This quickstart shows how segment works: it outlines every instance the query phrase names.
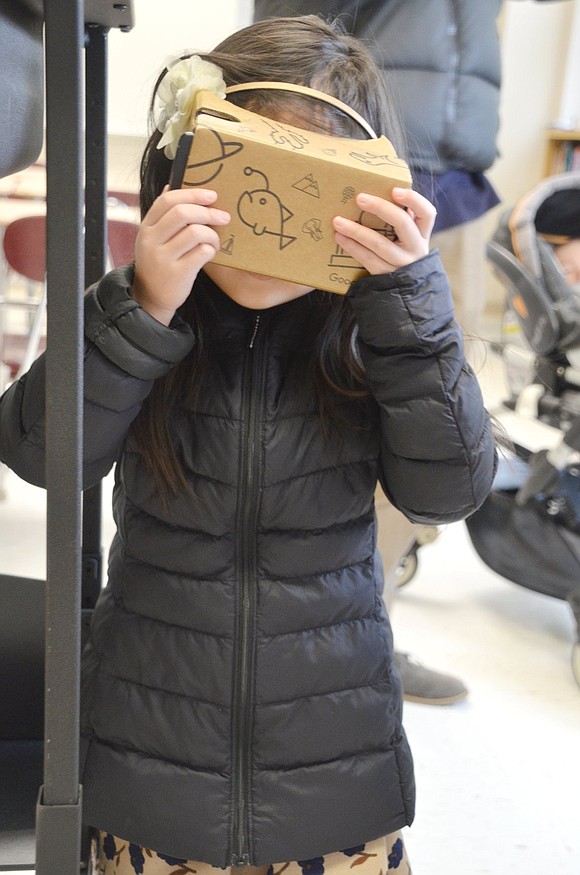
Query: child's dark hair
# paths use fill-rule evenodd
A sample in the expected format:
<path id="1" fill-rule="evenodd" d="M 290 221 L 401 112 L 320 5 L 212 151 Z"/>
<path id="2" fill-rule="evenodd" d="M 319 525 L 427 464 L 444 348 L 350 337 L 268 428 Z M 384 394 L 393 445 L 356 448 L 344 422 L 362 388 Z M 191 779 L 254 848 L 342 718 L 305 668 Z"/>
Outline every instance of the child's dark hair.
<path id="1" fill-rule="evenodd" d="M 398 155 L 404 157 L 403 135 L 398 112 L 373 57 L 360 41 L 346 33 L 339 21 L 328 22 L 316 15 L 282 18 L 259 21 L 227 37 L 211 52 L 183 52 L 183 58 L 196 54 L 220 67 L 227 86 L 256 81 L 278 81 L 308 86 L 336 97 L 360 114 L 379 135 L 383 134 L 390 139 Z M 279 114 L 292 115 L 295 125 L 318 129 L 334 135 L 360 139 L 365 136 L 358 124 L 339 110 L 310 98 L 286 92 L 262 90 L 228 95 L 229 101 L 266 116 Z M 154 108 L 156 92 L 166 73 L 166 68 L 157 79 L 150 108 L 151 135 L 146 147 L 141 165 L 141 212 L 143 217 L 170 178 L 171 162 L 157 146 L 163 134 L 155 128 Z"/>
<path id="2" fill-rule="evenodd" d="M 307 86 L 334 96 L 360 114 L 378 134 L 389 138 L 399 156 L 404 157 L 403 138 L 398 114 L 376 63 L 361 42 L 347 34 L 339 21 L 328 22 L 315 15 L 259 21 L 227 37 L 212 52 L 183 52 L 183 58 L 196 54 L 220 67 L 226 86 L 250 82 L 277 81 Z M 190 404 L 203 373 L 209 339 L 204 337 L 204 320 L 193 292 L 179 312 L 192 326 L 196 335 L 196 343 L 191 354 L 165 377 L 157 381 L 133 429 L 135 439 L 164 494 L 176 493 L 185 487 L 185 479 L 172 449 L 168 424 L 176 404 Z M 356 328 L 352 311 L 342 296 L 326 293 L 316 316 L 320 329 L 311 364 L 319 394 L 322 428 L 325 416 L 333 409 L 332 396 L 367 394 L 366 380 L 355 344 Z M 363 139 L 366 135 L 356 121 L 332 105 L 290 92 L 262 89 L 232 94 L 227 100 L 252 111 L 336 136 Z M 156 82 L 150 109 L 151 133 L 141 163 L 140 207 L 143 217 L 169 181 L 171 162 L 157 146 L 163 134 L 156 129 L 155 94 L 166 73 L 166 68 Z"/>

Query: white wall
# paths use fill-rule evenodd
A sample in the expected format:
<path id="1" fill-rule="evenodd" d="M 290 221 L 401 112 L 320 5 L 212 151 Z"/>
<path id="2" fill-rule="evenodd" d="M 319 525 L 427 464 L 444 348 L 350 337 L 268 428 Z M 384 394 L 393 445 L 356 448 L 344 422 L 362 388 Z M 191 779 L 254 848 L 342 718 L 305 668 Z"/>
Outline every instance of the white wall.
<path id="1" fill-rule="evenodd" d="M 500 156 L 489 174 L 505 204 L 509 205 L 543 177 L 546 152 L 546 128 L 558 121 L 565 71 L 566 56 L 575 8 L 580 6 L 580 0 L 557 0 L 553 2 L 541 2 L 508 0 L 505 4 L 502 25 L 503 82 L 500 107 L 501 123 L 498 143 Z"/>
<path id="2" fill-rule="evenodd" d="M 501 39 L 503 74 L 500 108 L 499 156 L 488 174 L 502 202 L 486 216 L 487 237 L 493 233 L 502 211 L 513 205 L 518 198 L 533 187 L 543 178 L 546 158 L 546 129 L 559 122 L 566 72 L 566 60 L 573 18 L 580 8 L 580 0 L 555 0 L 551 2 L 536 2 L 529 0 L 506 0 L 501 19 Z M 494 276 L 488 263 L 486 280 L 488 308 L 503 307 L 505 288 Z"/>
<path id="3" fill-rule="evenodd" d="M 574 14 L 569 39 L 569 49 L 566 64 L 560 106 L 559 119 L 564 127 L 580 129 L 580 2 L 576 0 L 574 7 Z"/>
<path id="4" fill-rule="evenodd" d="M 252 0 L 133 0 L 135 26 L 131 32 L 112 31 L 109 36 L 109 131 L 115 134 L 145 136 L 148 106 L 154 83 L 167 58 L 176 56 L 182 49 L 209 50 L 230 33 L 250 22 L 253 8 Z"/>

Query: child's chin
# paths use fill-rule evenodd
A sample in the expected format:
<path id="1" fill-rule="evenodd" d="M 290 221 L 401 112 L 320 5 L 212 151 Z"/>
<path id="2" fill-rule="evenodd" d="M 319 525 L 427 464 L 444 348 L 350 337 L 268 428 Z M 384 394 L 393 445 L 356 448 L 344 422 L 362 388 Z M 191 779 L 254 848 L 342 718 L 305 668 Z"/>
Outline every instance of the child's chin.
<path id="1" fill-rule="evenodd" d="M 247 271 L 248 275 L 254 279 L 261 282 L 273 282 L 274 278 L 266 275 L 253 272 Z"/>

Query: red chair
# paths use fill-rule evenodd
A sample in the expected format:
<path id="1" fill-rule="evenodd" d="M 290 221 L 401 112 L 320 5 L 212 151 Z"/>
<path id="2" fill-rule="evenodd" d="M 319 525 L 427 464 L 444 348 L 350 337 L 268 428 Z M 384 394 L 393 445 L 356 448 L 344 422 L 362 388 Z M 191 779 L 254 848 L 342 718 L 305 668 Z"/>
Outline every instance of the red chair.
<path id="1" fill-rule="evenodd" d="M 139 194 L 136 192 L 117 190 L 108 190 L 108 203 L 114 205 L 125 205 L 131 207 L 139 207 Z"/>
<path id="2" fill-rule="evenodd" d="M 117 219 L 110 219 L 107 224 L 109 261 L 111 267 L 116 267 L 133 262 L 134 258 L 135 241 L 139 225 L 132 221 L 128 221 Z"/>
<path id="3" fill-rule="evenodd" d="M 33 361 L 42 350 L 45 341 L 43 328 L 46 309 L 46 220 L 44 215 L 34 215 L 15 220 L 6 227 L 3 239 L 4 256 L 8 268 L 27 282 L 27 296 L 17 296 L 13 288 L 9 294 L 0 295 L 0 339 L 1 361 L 8 369 L 8 379 L 15 379 L 28 370 Z M 117 267 L 134 261 L 134 250 L 138 224 L 132 221 L 113 219 L 108 221 L 108 267 Z M 27 323 L 25 331 L 15 332 L 8 328 L 6 314 L 12 309 L 24 310 L 33 315 Z M 3 382 L 0 374 L 0 391 Z"/>
<path id="4" fill-rule="evenodd" d="M 8 367 L 10 378 L 15 378 L 26 371 L 43 346 L 44 341 L 43 330 L 46 307 L 46 221 L 44 215 L 32 215 L 15 220 L 6 227 L 3 238 L 4 257 L 8 268 L 26 281 L 27 296 L 19 296 L 11 292 L 0 297 L 0 340 L 2 348 L 2 362 Z M 26 330 L 18 333 L 7 329 L 5 314 L 8 309 L 24 310 L 33 317 L 27 321 Z"/>
<path id="5" fill-rule="evenodd" d="M 16 219 L 7 226 L 4 235 L 3 242 L 4 254 L 9 267 L 22 276 L 34 282 L 44 282 L 46 270 L 46 221 L 44 215 L 36 215 Z"/>

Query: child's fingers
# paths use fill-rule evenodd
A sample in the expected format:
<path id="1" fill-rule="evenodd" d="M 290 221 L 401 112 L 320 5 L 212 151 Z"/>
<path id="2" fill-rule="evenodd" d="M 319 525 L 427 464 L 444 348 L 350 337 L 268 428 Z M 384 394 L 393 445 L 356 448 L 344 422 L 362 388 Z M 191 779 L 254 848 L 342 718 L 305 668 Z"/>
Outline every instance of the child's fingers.
<path id="1" fill-rule="evenodd" d="M 412 190 L 393 188 L 392 201 L 361 192 L 357 197 L 357 204 L 364 212 L 377 217 L 380 221 L 393 228 L 395 235 L 393 239 L 366 223 L 355 222 L 339 216 L 334 218 L 334 227 L 339 236 L 336 241 L 353 257 L 357 259 L 371 274 L 389 272 L 419 259 L 429 252 L 429 238 L 436 214 L 435 208 L 428 200 Z"/>
<path id="2" fill-rule="evenodd" d="M 413 221 L 415 226 L 419 231 L 424 239 L 429 239 L 433 228 L 437 213 L 435 208 L 431 202 L 414 190 L 395 187 L 392 191 L 392 197 L 397 204 L 407 209 L 407 214 Z"/>
<path id="3" fill-rule="evenodd" d="M 339 218 L 334 222 L 336 242 L 350 255 L 359 262 L 371 274 L 379 274 L 393 271 L 414 261 L 426 254 L 426 250 L 418 246 L 413 249 L 409 249 L 398 241 L 393 241 L 376 231 Z M 426 248 L 426 243 L 422 242 Z"/>
<path id="4" fill-rule="evenodd" d="M 162 245 L 168 242 L 183 229 L 193 226 L 222 226 L 230 222 L 230 216 L 227 212 L 211 207 L 188 203 L 178 203 L 170 208 L 158 218 L 154 224 L 143 224 L 144 231 L 154 236 L 156 243 Z"/>
<path id="5" fill-rule="evenodd" d="M 411 245 L 418 231 L 423 239 L 428 240 L 436 217 L 436 211 L 433 205 L 424 197 L 411 189 L 393 188 L 391 195 L 393 201 L 362 193 L 357 196 L 357 203 L 365 211 L 375 215 L 382 220 L 392 225 L 398 237 L 404 245 Z"/>
<path id="6" fill-rule="evenodd" d="M 215 257 L 218 247 L 214 246 L 211 242 L 202 242 L 194 248 L 186 252 L 181 259 L 184 269 L 191 275 L 195 275 L 210 261 Z"/>
<path id="7" fill-rule="evenodd" d="M 152 230 L 145 229 L 137 238 L 135 249 L 135 261 L 141 272 L 154 276 L 158 274 L 169 277 L 174 270 L 180 275 L 187 272 L 188 268 L 185 260 L 194 264 L 201 253 L 202 264 L 215 255 L 220 246 L 219 236 L 214 228 L 208 225 L 198 224 L 189 224 L 182 227 L 166 241 L 161 244 L 151 238 Z M 211 253 L 204 258 L 206 252 Z"/>
<path id="8" fill-rule="evenodd" d="M 335 217 L 333 224 L 335 230 L 348 241 L 348 245 L 339 244 L 351 255 L 362 263 L 365 268 L 371 272 L 368 261 L 370 257 L 374 263 L 375 256 L 392 269 L 399 267 L 419 257 L 420 246 L 427 246 L 415 229 L 414 233 L 416 240 L 422 242 L 413 248 L 418 251 L 414 258 L 410 257 L 410 248 L 407 243 L 402 243 L 402 237 L 408 237 L 407 232 L 403 233 L 400 222 L 395 225 L 395 219 L 386 218 L 386 211 L 380 218 L 394 226 L 398 240 L 394 242 L 379 231 L 343 217 Z M 391 205 L 392 209 L 400 211 L 396 206 Z M 411 223 L 410 219 L 406 217 L 406 222 Z"/>
<path id="9" fill-rule="evenodd" d="M 429 202 L 414 193 L 409 197 L 405 191 L 404 199 L 410 205 L 405 209 L 400 205 L 381 198 L 365 194 L 357 195 L 357 202 L 363 211 L 375 216 L 394 229 L 395 238 L 391 239 L 379 230 L 339 216 L 334 218 L 334 228 L 337 233 L 337 242 L 350 255 L 361 263 L 370 274 L 389 272 L 413 262 L 426 255 L 429 250 L 429 228 L 434 220 L 435 210 Z"/>
<path id="10" fill-rule="evenodd" d="M 154 202 L 144 218 L 142 224 L 149 226 L 153 226 L 170 210 L 177 207 L 190 205 L 195 205 L 208 207 L 215 203 L 217 196 L 216 192 L 208 189 L 177 189 L 164 191 Z"/>
<path id="11" fill-rule="evenodd" d="M 211 227 L 207 225 L 195 224 L 190 224 L 183 228 L 169 240 L 166 246 L 167 254 L 171 259 L 178 260 L 188 255 L 194 250 L 201 247 L 211 247 L 212 251 L 211 258 L 219 250 L 220 242 L 217 232 Z"/>
<path id="12" fill-rule="evenodd" d="M 404 259 L 401 259 L 400 264 L 395 263 L 398 258 L 398 253 L 395 249 L 390 257 L 382 257 L 378 254 L 363 244 L 355 240 L 336 231 L 335 238 L 337 243 L 341 248 L 362 265 L 369 274 L 376 275 L 390 272 L 405 263 Z"/>
<path id="13" fill-rule="evenodd" d="M 163 324 L 169 324 L 174 313 L 188 297 L 199 270 L 216 255 L 220 244 L 216 227 L 225 225 L 231 220 L 228 213 L 213 206 L 217 197 L 214 191 L 203 189 L 164 190 L 154 202 L 140 226 L 135 245 L 135 279 L 133 285 L 133 295 L 140 305 Z"/>

